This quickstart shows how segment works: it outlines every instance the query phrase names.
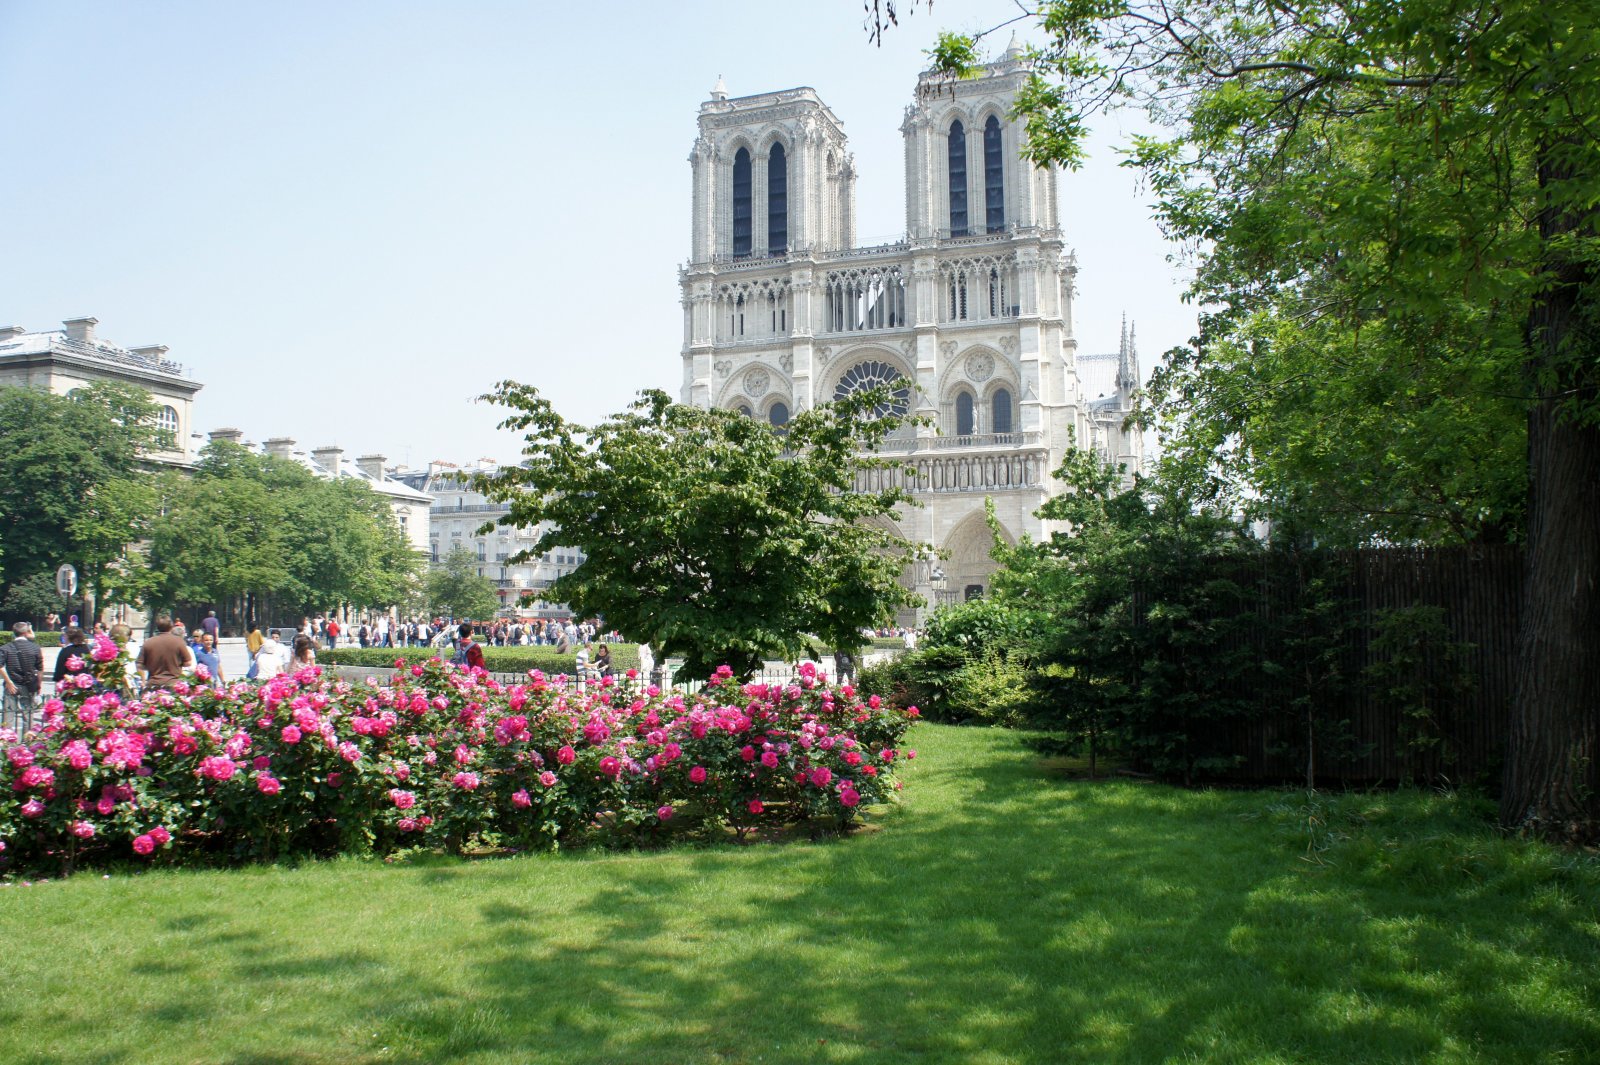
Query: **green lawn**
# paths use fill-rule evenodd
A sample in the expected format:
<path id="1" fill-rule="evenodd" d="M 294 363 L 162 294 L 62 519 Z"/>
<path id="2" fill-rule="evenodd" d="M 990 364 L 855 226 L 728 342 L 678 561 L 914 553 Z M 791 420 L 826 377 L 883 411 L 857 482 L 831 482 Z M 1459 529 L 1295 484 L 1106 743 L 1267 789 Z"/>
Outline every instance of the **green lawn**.
<path id="1" fill-rule="evenodd" d="M 396 866 L 336 861 L 290 870 L 145 874 L 0 889 L 0 1062 L 1032 1062 L 1575 1062 L 1600 1060 L 1600 873 L 1595 859 L 1492 838 L 1466 800 L 1421 794 L 1348 798 L 1308 807 L 1303 796 L 1178 790 L 1130 782 L 1091 784 L 1047 775 L 1014 734 L 918 725 L 904 804 L 877 820 L 880 829 L 835 842 L 618 855 L 601 853 Z"/>

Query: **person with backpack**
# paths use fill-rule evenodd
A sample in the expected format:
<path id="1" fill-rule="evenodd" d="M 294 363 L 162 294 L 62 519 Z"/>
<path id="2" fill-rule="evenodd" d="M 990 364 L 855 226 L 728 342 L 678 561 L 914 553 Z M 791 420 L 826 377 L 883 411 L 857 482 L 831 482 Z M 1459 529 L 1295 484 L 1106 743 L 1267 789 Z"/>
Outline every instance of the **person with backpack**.
<path id="1" fill-rule="evenodd" d="M 471 623 L 461 623 L 458 632 L 457 650 L 452 660 L 458 666 L 468 669 L 485 669 L 484 653 L 481 646 L 473 640 L 474 628 Z"/>

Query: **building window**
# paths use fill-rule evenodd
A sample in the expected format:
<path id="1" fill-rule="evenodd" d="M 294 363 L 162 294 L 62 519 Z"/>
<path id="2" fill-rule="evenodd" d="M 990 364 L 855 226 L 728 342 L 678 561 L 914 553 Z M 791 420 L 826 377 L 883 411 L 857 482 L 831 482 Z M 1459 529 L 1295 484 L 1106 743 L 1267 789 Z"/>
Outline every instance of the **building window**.
<path id="1" fill-rule="evenodd" d="M 1002 231 L 1005 225 L 1002 140 L 1000 122 L 991 114 L 986 123 L 983 136 L 986 201 L 986 230 L 991 233 Z"/>
<path id="2" fill-rule="evenodd" d="M 1012 397 L 1007 389 L 1001 388 L 995 391 L 992 398 L 992 431 L 997 434 L 1011 433 L 1013 429 Z"/>
<path id="3" fill-rule="evenodd" d="M 955 408 L 956 420 L 956 436 L 971 436 L 975 431 L 974 405 L 973 397 L 970 393 L 963 391 L 957 395 Z"/>
<path id="4" fill-rule="evenodd" d="M 782 401 L 773 403 L 769 409 L 768 416 L 769 423 L 776 428 L 782 428 L 787 425 L 790 417 L 789 409 Z"/>
<path id="5" fill-rule="evenodd" d="M 774 144 L 769 155 L 768 172 L 768 255 L 784 255 L 787 250 L 787 210 L 786 206 L 787 176 L 786 154 L 782 144 Z"/>
<path id="6" fill-rule="evenodd" d="M 732 210 L 732 254 L 736 257 L 748 257 L 752 250 L 752 176 L 750 152 L 740 147 L 734 158 L 732 174 L 733 183 Z"/>
<path id="7" fill-rule="evenodd" d="M 156 445 L 164 450 L 173 451 L 177 450 L 179 423 L 178 414 L 172 406 L 164 406 L 156 417 Z"/>
<path id="8" fill-rule="evenodd" d="M 966 236 L 968 232 L 966 136 L 963 124 L 958 120 L 951 124 L 948 140 L 948 165 L 950 232 L 951 237 Z"/>
<path id="9" fill-rule="evenodd" d="M 879 418 L 888 415 L 905 416 L 909 409 L 909 383 L 895 368 L 883 362 L 874 360 L 860 363 L 848 370 L 841 378 L 835 390 L 835 399 L 843 399 L 855 393 L 876 387 L 885 387 L 890 395 L 888 401 L 876 405 L 871 413 Z"/>
<path id="10" fill-rule="evenodd" d="M 745 417 L 753 417 L 753 412 L 751 407 L 747 404 L 740 404 L 736 409 L 738 413 Z"/>

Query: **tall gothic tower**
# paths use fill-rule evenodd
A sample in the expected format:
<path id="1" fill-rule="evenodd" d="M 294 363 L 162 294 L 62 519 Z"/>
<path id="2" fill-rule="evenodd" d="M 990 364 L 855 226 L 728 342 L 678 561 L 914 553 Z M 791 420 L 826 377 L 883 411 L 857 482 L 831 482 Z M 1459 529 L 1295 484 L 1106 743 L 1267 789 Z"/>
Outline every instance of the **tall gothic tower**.
<path id="1" fill-rule="evenodd" d="M 943 553 L 941 564 L 918 567 L 906 579 L 929 599 L 982 595 L 994 566 L 984 500 L 992 498 L 1005 538 L 1047 533 L 1035 512 L 1056 488 L 1051 476 L 1069 445 L 1094 446 L 1109 458 L 1132 452 L 1105 415 L 1086 406 L 1077 371 L 1072 315 L 1076 262 L 1064 245 L 1059 223 L 1054 170 L 1033 165 L 1022 154 L 1024 131 L 1008 114 L 1029 72 L 1016 43 L 975 78 L 946 83 L 924 74 L 901 128 L 905 139 L 906 237 L 888 245 L 855 248 L 854 167 L 840 122 L 809 87 L 729 99 L 721 80 L 701 108 L 694 152 L 692 255 L 680 273 L 685 320 L 683 400 L 734 409 L 782 426 L 792 413 L 872 385 L 888 385 L 897 408 L 929 420 L 887 443 L 916 469 L 913 478 L 886 471 L 924 504 L 900 514 L 898 531 Z"/>

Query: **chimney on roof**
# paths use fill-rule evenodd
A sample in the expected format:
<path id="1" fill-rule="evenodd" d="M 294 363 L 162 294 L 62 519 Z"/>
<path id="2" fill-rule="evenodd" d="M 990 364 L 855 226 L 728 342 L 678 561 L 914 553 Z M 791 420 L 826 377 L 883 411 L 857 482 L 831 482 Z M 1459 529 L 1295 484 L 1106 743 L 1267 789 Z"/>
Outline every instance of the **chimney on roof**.
<path id="1" fill-rule="evenodd" d="M 343 449 L 332 444 L 314 449 L 311 454 L 316 463 L 322 467 L 331 475 L 335 477 L 340 476 Z"/>
<path id="2" fill-rule="evenodd" d="M 264 446 L 268 454 L 274 457 L 286 460 L 290 460 L 296 442 L 293 438 L 279 437 L 269 439 L 264 442 Z"/>
<path id="3" fill-rule="evenodd" d="M 69 340 L 92 345 L 95 341 L 95 327 L 98 323 L 97 319 L 91 316 L 86 316 L 62 321 Z"/>
<path id="4" fill-rule="evenodd" d="M 0 327 L 0 343 L 5 343 L 14 340 L 27 332 L 26 327 L 16 326 Z"/>
<path id="5" fill-rule="evenodd" d="M 132 353 L 143 358 L 156 362 L 162 361 L 169 348 L 165 345 L 156 344 L 129 348 Z"/>
<path id="6" fill-rule="evenodd" d="M 225 427 L 210 431 L 208 435 L 210 440 L 214 442 L 222 442 L 237 445 L 243 445 L 243 431 L 230 427 Z"/>
<path id="7" fill-rule="evenodd" d="M 382 482 L 385 478 L 385 470 L 386 456 L 379 454 L 370 454 L 358 457 L 355 461 L 359 470 L 375 482 Z"/>

